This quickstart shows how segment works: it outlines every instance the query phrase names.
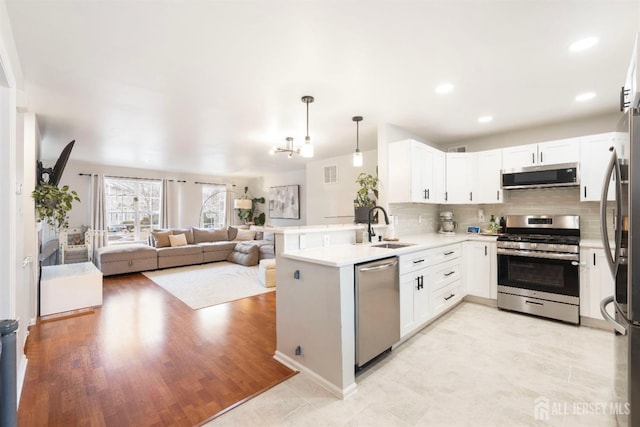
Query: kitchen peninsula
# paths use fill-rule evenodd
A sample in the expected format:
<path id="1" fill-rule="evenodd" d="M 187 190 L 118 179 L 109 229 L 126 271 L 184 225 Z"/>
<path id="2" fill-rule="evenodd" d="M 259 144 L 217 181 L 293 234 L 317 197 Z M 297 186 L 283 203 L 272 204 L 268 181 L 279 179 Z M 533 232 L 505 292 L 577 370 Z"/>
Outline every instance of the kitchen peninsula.
<path id="1" fill-rule="evenodd" d="M 355 287 L 354 266 L 364 262 L 398 256 L 400 267 L 400 292 L 401 342 L 461 301 L 465 294 L 462 263 L 462 242 L 472 240 L 495 245 L 495 236 L 483 236 L 426 234 L 403 239 L 402 243 L 411 245 L 395 248 L 384 248 L 369 244 L 355 244 L 355 231 L 359 226 L 334 228 L 328 227 L 323 231 L 333 233 L 331 240 L 340 241 L 337 245 L 320 238 L 322 245 L 303 249 L 284 246 L 277 259 L 277 346 L 275 358 L 290 367 L 305 373 L 340 398 L 346 398 L 357 391 L 355 372 Z M 292 242 L 312 230 L 308 229 L 293 230 L 282 229 L 280 238 Z"/>

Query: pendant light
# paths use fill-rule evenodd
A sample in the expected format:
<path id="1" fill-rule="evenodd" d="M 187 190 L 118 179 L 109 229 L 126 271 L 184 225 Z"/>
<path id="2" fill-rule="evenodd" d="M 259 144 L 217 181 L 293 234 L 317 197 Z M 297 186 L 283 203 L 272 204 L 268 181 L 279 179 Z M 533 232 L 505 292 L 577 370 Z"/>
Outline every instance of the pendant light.
<path id="1" fill-rule="evenodd" d="M 291 137 L 287 137 L 286 139 L 286 143 L 285 148 L 274 147 L 268 152 L 272 155 L 278 153 L 288 153 L 288 158 L 292 158 L 294 153 L 295 154 L 300 154 L 301 149 L 297 148 L 293 148 L 293 138 Z"/>
<path id="2" fill-rule="evenodd" d="M 363 165 L 363 157 L 362 153 L 359 148 L 359 122 L 363 120 L 363 116 L 355 116 L 351 118 L 355 123 L 356 121 L 357 131 L 357 136 L 356 140 L 357 142 L 356 149 L 353 155 L 353 166 L 356 167 L 362 167 Z"/>
<path id="3" fill-rule="evenodd" d="M 311 143 L 309 133 L 309 103 L 314 102 L 314 96 L 304 96 L 301 98 L 302 102 L 306 103 L 306 124 L 307 122 L 305 141 L 300 151 L 301 157 L 309 158 L 313 157 L 314 153 L 313 145 Z"/>

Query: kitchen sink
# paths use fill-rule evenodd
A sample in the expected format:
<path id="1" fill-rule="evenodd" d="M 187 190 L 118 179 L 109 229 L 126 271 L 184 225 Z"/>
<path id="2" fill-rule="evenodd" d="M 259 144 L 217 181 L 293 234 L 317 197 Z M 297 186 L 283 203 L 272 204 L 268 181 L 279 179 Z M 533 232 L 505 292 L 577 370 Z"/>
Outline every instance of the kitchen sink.
<path id="1" fill-rule="evenodd" d="M 406 247 L 414 245 L 413 243 L 383 243 L 379 244 L 371 245 L 373 247 L 383 248 L 390 249 L 397 249 Z"/>

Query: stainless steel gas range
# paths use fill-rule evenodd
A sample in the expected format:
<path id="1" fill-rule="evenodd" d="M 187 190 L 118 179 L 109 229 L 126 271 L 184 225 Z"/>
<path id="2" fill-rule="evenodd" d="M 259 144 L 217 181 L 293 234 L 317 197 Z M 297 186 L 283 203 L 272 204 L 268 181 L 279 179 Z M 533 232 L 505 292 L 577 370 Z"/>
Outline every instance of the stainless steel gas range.
<path id="1" fill-rule="evenodd" d="M 531 314 L 572 323 L 579 324 L 579 247 L 580 233 L 578 216 L 564 215 L 513 215 L 506 218 L 506 232 L 497 238 L 498 266 L 498 287 L 497 304 L 499 308 Z"/>

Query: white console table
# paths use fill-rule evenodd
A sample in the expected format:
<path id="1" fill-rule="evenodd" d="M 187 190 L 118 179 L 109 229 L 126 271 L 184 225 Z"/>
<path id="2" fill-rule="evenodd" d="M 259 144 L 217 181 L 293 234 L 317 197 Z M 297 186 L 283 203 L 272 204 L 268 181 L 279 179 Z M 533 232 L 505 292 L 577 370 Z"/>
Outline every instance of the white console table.
<path id="1" fill-rule="evenodd" d="M 40 312 L 41 316 L 89 307 L 102 306 L 102 274 L 93 263 L 88 262 L 83 263 L 67 264 L 42 267 L 40 290 Z"/>

